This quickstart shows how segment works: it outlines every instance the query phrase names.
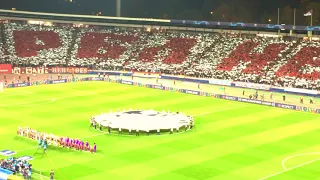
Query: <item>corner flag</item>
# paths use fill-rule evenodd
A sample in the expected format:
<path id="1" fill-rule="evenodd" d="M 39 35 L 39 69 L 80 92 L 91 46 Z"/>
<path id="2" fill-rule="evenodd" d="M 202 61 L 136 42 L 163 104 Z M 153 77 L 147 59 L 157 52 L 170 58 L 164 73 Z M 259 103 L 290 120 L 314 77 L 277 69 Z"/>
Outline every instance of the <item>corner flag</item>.
<path id="1" fill-rule="evenodd" d="M 312 16 L 312 8 L 311 10 L 304 14 L 304 16 Z"/>

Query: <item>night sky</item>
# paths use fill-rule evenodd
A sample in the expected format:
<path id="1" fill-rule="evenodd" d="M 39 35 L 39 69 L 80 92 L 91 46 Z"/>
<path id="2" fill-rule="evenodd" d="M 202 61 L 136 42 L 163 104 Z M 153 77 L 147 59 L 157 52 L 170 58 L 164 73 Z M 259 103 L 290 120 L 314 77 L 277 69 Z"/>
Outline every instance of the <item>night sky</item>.
<path id="1" fill-rule="evenodd" d="M 320 12 L 320 5 L 316 6 L 313 4 L 320 4 L 320 0 L 122 0 L 122 16 L 131 17 L 157 18 L 176 19 L 214 20 L 229 21 L 239 21 L 240 19 L 245 22 L 247 21 L 258 22 L 264 21 L 267 19 L 276 19 L 277 13 L 277 8 L 281 9 L 281 16 L 288 16 L 290 15 L 283 14 L 286 8 L 288 14 L 293 8 L 297 8 L 297 15 L 301 16 L 310 8 L 314 8 L 315 21 L 319 18 Z M 101 11 L 104 16 L 116 16 L 116 0 L 0 0 L 0 9 L 8 9 L 15 8 L 18 10 L 45 12 L 65 13 L 72 14 L 96 14 Z M 301 23 L 303 23 L 307 20 L 301 19 Z M 290 17 L 285 17 L 282 19 L 290 19 Z"/>

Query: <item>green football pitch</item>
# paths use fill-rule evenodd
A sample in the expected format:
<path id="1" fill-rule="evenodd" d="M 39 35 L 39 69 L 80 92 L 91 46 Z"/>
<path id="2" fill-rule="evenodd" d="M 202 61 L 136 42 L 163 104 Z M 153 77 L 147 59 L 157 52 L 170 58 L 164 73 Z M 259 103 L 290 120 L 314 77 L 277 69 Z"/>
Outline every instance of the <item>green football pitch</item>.
<path id="1" fill-rule="evenodd" d="M 140 180 L 144 179 L 157 180 L 207 180 L 211 179 L 228 180 L 274 179 L 285 180 L 320 179 L 320 145 L 319 141 L 320 133 L 320 115 L 250 104 L 164 91 L 105 82 L 79 82 L 73 83 L 9 89 L 0 94 L 0 150 L 12 150 L 17 152 L 17 156 L 29 155 L 35 158 L 31 161 L 33 168 L 47 176 L 52 168 L 55 172 L 57 180 L 90 180 L 117 179 Z M 164 133 L 158 136 L 154 135 L 149 136 L 141 135 L 140 137 L 114 134 L 106 134 L 89 127 L 89 120 L 90 116 L 104 112 L 128 109 L 131 108 L 179 111 L 195 117 L 195 128 L 190 131 L 172 134 Z M 17 126 L 27 126 L 45 132 L 63 136 L 86 139 L 97 144 L 98 153 L 93 154 L 61 148 L 49 148 L 47 155 L 36 150 L 37 142 L 16 136 Z"/>

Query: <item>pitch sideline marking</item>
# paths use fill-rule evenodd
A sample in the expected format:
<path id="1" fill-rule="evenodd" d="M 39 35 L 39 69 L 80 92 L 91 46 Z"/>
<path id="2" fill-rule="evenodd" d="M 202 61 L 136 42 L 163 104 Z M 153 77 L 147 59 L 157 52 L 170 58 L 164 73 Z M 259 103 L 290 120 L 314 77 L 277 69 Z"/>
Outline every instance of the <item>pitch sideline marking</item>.
<path id="1" fill-rule="evenodd" d="M 294 166 L 290 168 L 287 168 L 283 170 L 273 174 L 267 176 L 259 179 L 259 180 L 263 180 L 279 175 L 288 171 L 290 171 L 303 166 L 313 163 L 320 160 L 320 158 L 318 158 L 313 160 L 312 160 L 299 165 Z"/>
<path id="2" fill-rule="evenodd" d="M 4 107 L 21 106 L 32 106 L 43 105 L 48 104 L 60 99 L 66 99 L 74 97 L 88 96 L 98 94 L 95 92 L 93 93 L 89 93 L 81 95 L 78 95 L 68 96 L 56 98 L 44 100 L 33 101 L 29 102 L 16 104 L 6 105 L 0 105 L 0 107 Z M 44 102 L 42 101 L 47 101 L 49 102 Z M 43 102 L 43 103 L 37 103 L 39 102 Z"/>
<path id="3" fill-rule="evenodd" d="M 16 91 L 19 93 L 7 94 L 4 94 L 0 95 L 0 97 L 7 97 L 16 96 L 20 96 L 25 95 L 32 94 L 34 93 L 29 91 L 23 90 L 19 90 L 21 91 Z M 18 92 L 22 92 L 20 93 Z"/>
<path id="4" fill-rule="evenodd" d="M 55 101 L 56 101 L 57 98 L 54 98 L 50 100 L 42 100 L 34 101 L 23 103 L 16 104 L 4 105 L 0 105 L 0 107 L 8 107 L 23 106 L 30 106 L 43 105 L 51 103 Z M 37 103 L 39 102 L 43 102 L 43 103 Z M 49 101 L 48 102 L 44 102 L 45 101 Z"/>

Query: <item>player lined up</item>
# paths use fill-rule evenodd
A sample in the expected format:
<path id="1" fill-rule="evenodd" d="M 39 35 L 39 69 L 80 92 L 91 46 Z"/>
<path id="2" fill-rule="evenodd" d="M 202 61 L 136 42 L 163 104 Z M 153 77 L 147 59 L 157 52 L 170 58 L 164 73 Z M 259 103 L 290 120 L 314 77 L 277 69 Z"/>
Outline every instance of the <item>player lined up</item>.
<path id="1" fill-rule="evenodd" d="M 91 147 L 88 141 L 85 142 L 81 140 L 76 138 L 62 137 L 51 134 L 49 134 L 42 132 L 26 127 L 27 128 L 19 127 L 17 133 L 20 136 L 27 137 L 33 140 L 37 140 L 38 142 L 38 149 L 43 148 L 45 153 L 46 153 L 49 144 L 50 145 L 51 145 L 59 147 L 63 147 L 82 151 L 87 151 L 93 153 L 95 153 L 97 149 L 95 142 Z"/>

